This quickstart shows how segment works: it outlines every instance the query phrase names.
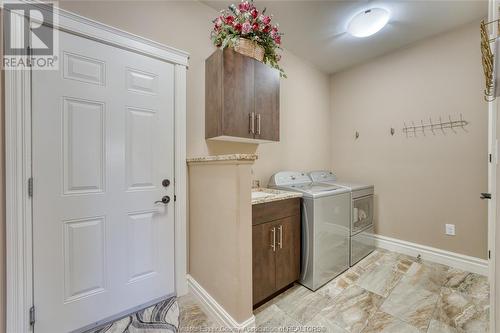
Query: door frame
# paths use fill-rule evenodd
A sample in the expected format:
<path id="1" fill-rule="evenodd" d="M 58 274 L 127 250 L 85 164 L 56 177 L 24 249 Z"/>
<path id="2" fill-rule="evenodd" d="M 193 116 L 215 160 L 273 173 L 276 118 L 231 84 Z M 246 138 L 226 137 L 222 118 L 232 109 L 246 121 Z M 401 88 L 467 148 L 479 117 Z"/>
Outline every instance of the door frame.
<path id="1" fill-rule="evenodd" d="M 496 281 L 498 278 L 496 261 L 497 261 L 496 241 L 497 235 L 496 221 L 498 220 L 498 214 L 497 209 L 500 208 L 497 196 L 498 160 L 498 124 L 498 104 L 496 98 L 488 103 L 488 152 L 489 156 L 488 163 L 488 191 L 491 195 L 492 200 L 488 200 L 488 256 L 489 272 L 488 277 L 490 288 L 490 331 L 494 333 L 499 325 L 496 314 L 499 310 L 497 295 L 497 285 Z M 488 0 L 488 22 L 496 21 L 499 17 L 499 0 Z M 496 39 L 498 33 L 496 24 L 490 24 L 489 29 L 490 37 Z M 494 46 L 491 51 L 495 54 L 497 50 Z M 494 64 L 496 69 L 498 64 Z M 494 72 L 494 81 L 496 79 Z"/>
<path id="2" fill-rule="evenodd" d="M 6 207 L 6 331 L 23 333 L 33 331 L 30 322 L 30 309 L 33 305 L 32 205 L 32 200 L 28 192 L 28 183 L 31 173 L 31 75 L 29 70 L 4 70 L 5 145 Z M 176 199 L 174 203 L 175 243 L 175 286 L 177 295 L 187 294 L 187 231 L 186 227 L 187 211 L 186 125 L 186 72 L 188 65 L 189 54 L 181 51 L 58 8 L 54 10 L 59 20 L 52 24 L 55 29 L 73 34 L 174 64 L 174 157 L 174 182 Z M 42 3 L 26 0 L 19 0 L 18 3 L 30 3 L 42 11 L 50 11 L 50 8 Z M 20 39 L 22 35 L 22 24 L 11 33 L 12 39 Z"/>

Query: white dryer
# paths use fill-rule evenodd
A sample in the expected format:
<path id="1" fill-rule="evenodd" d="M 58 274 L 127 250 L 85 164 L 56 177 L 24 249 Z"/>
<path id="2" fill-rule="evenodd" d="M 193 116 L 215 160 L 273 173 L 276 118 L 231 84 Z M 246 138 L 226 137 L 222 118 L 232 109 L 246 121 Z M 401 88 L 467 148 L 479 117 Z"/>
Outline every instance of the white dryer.
<path id="1" fill-rule="evenodd" d="M 372 252 L 375 248 L 373 217 L 374 205 L 374 185 L 369 185 L 343 181 L 338 181 L 336 175 L 329 171 L 314 171 L 309 173 L 311 180 L 315 183 L 329 184 L 346 187 L 351 191 L 351 212 L 350 235 L 350 266 L 352 266 Z"/>

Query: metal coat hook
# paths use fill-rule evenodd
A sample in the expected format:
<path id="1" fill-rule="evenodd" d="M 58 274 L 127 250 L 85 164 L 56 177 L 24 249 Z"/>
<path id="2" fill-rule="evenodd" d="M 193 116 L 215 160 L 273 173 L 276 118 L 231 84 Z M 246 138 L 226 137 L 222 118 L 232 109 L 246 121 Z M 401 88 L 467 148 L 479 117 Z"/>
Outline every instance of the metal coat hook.
<path id="1" fill-rule="evenodd" d="M 455 127 L 455 123 L 452 121 L 451 116 L 449 116 L 450 126 L 451 129 L 456 135 L 457 131 L 453 128 Z"/>

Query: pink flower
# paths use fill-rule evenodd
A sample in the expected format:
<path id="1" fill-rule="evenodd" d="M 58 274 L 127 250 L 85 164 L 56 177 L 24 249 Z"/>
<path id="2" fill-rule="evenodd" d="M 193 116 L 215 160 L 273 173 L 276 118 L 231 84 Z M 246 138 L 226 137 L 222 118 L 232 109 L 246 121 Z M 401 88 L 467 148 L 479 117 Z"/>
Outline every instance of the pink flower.
<path id="1" fill-rule="evenodd" d="M 259 25 L 256 21 L 252 26 L 252 30 L 256 32 L 257 31 L 259 31 Z"/>
<path id="2" fill-rule="evenodd" d="M 263 16 L 261 20 L 262 20 L 263 23 L 267 25 L 270 24 L 271 20 L 271 17 L 269 16 Z"/>
<path id="3" fill-rule="evenodd" d="M 226 24 L 232 25 L 231 24 L 233 23 L 234 19 L 234 17 L 230 15 L 226 17 L 225 20 Z"/>
<path id="4" fill-rule="evenodd" d="M 235 23 L 233 26 L 235 30 L 241 32 L 242 30 L 242 25 L 239 23 Z"/>
<path id="5" fill-rule="evenodd" d="M 219 30 L 221 27 L 223 22 L 221 18 L 222 17 L 218 17 L 214 22 L 214 28 L 215 30 Z"/>
<path id="6" fill-rule="evenodd" d="M 263 30 L 261 30 L 265 33 L 268 33 L 270 31 L 271 27 L 269 25 L 265 25 L 267 26 L 264 26 Z"/>
<path id="7" fill-rule="evenodd" d="M 259 14 L 256 8 L 252 8 L 254 9 L 251 9 L 250 13 L 255 20 L 257 18 Z"/>
<path id="8" fill-rule="evenodd" d="M 274 38 L 275 43 L 279 45 L 281 44 L 281 37 L 280 35 L 276 35 Z"/>
<path id="9" fill-rule="evenodd" d="M 248 1 L 244 1 L 239 4 L 239 9 L 241 12 L 245 12 L 249 10 L 250 10 L 251 7 Z"/>
<path id="10" fill-rule="evenodd" d="M 275 38 L 278 34 L 278 30 L 276 26 L 275 26 L 271 29 L 271 33 L 270 33 L 272 38 Z"/>
<path id="11" fill-rule="evenodd" d="M 251 32 L 252 27 L 250 23 L 248 21 L 244 23 L 243 22 L 242 29 L 242 34 L 249 34 L 247 33 Z"/>

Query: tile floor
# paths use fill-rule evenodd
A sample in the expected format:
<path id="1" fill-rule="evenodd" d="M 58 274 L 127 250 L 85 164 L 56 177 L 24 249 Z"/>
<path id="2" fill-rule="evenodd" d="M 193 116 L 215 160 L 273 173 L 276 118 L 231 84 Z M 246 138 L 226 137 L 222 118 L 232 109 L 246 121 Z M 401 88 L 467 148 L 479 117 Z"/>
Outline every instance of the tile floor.
<path id="1" fill-rule="evenodd" d="M 337 333 L 373 333 L 377 332 L 396 333 L 437 333 L 488 332 L 489 308 L 489 287 L 486 277 L 403 255 L 378 249 L 358 264 L 315 292 L 314 293 L 300 285 L 296 285 L 284 293 L 255 310 L 257 328 L 284 327 L 304 327 Z"/>
<path id="2" fill-rule="evenodd" d="M 488 332 L 489 308 L 489 287 L 486 277 L 403 255 L 383 250 L 377 250 L 362 261 L 317 291 L 313 292 L 298 284 L 272 300 L 255 310 L 257 332 L 285 332 L 289 331 L 347 333 L 466 333 L 479 333 Z M 201 307 L 190 294 L 179 299 L 181 332 L 208 331 L 221 326 L 206 315 Z"/>

